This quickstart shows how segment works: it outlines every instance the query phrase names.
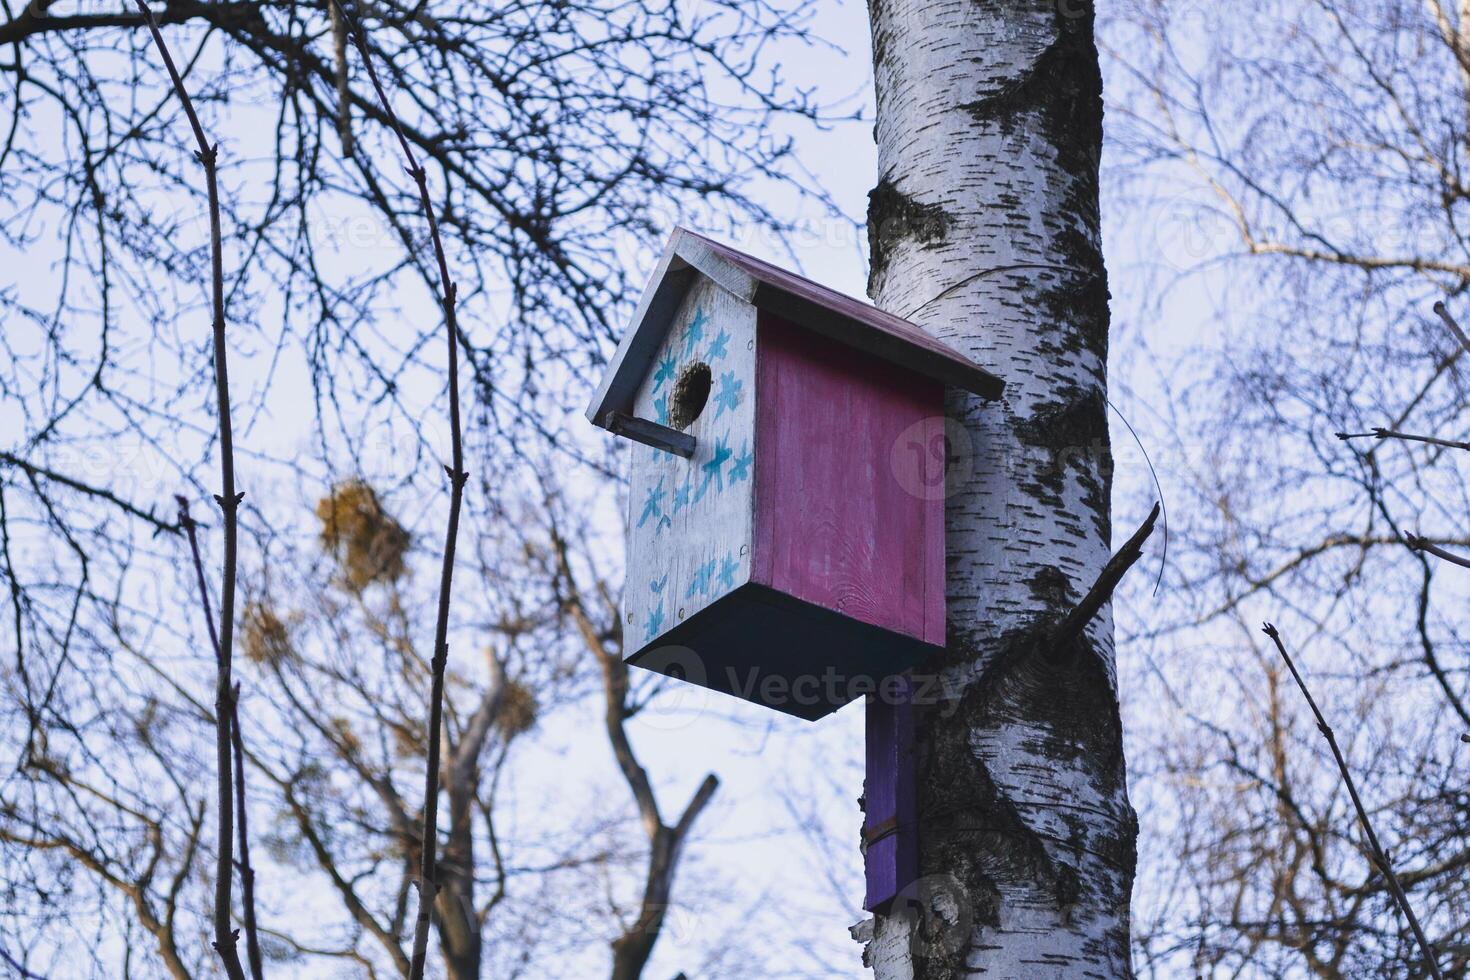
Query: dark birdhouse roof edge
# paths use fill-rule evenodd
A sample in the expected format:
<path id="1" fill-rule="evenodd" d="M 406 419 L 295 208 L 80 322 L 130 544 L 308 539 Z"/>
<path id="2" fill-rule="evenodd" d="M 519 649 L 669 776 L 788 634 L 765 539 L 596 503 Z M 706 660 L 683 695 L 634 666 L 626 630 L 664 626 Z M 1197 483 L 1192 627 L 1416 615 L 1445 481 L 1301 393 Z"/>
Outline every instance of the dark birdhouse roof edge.
<path id="1" fill-rule="evenodd" d="M 595 424 L 604 425 L 610 412 L 629 412 L 637 390 L 665 336 L 667 327 L 695 274 L 702 274 L 745 302 L 819 334 L 989 400 L 1001 396 L 1004 381 L 908 321 L 682 228 L 674 230 L 623 338 L 588 409 L 587 418 Z"/>

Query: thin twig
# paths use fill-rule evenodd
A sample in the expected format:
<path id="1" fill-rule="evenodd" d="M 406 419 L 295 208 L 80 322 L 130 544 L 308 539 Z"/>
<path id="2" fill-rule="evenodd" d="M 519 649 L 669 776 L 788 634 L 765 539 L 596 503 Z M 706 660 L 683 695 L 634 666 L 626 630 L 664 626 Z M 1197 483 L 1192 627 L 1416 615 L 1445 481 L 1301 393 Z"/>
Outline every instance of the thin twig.
<path id="1" fill-rule="evenodd" d="M 215 624 L 202 557 L 197 538 L 198 524 L 189 513 L 187 497 L 176 495 L 175 499 L 178 505 L 179 526 L 183 528 L 189 545 L 199 593 L 211 646 L 217 659 L 220 655 L 220 646 Z"/>
<path id="2" fill-rule="evenodd" d="M 1379 440 L 1394 439 L 1419 442 L 1442 447 L 1470 451 L 1470 442 L 1451 440 L 1438 437 L 1406 433 L 1375 426 L 1370 432 L 1355 433 L 1339 432 L 1335 433 L 1337 439 L 1345 441 L 1371 437 Z"/>
<path id="3" fill-rule="evenodd" d="M 1314 715 L 1319 729 L 1328 743 L 1353 804 L 1369 845 L 1373 862 L 1384 876 L 1395 902 L 1407 920 L 1424 955 L 1427 968 L 1436 980 L 1442 980 L 1435 950 L 1426 937 L 1372 825 L 1335 736 L 1287 651 L 1275 626 L 1268 622 L 1263 625 L 1263 632 L 1272 640 Z"/>
<path id="4" fill-rule="evenodd" d="M 155 533 L 177 534 L 180 527 L 162 520 L 151 512 L 131 503 L 108 490 L 87 484 L 66 475 L 34 464 L 9 452 L 0 451 L 0 464 L 13 466 L 33 477 L 39 477 L 111 503 L 125 513 L 142 520 L 155 528 Z"/>
<path id="5" fill-rule="evenodd" d="M 1411 550 L 1424 552 L 1461 567 L 1470 568 L 1470 559 L 1448 551 L 1430 542 L 1424 538 L 1413 534 L 1405 534 L 1405 541 Z"/>
<path id="6" fill-rule="evenodd" d="M 225 340 L 224 291 L 221 219 L 217 174 L 218 146 L 209 144 L 185 86 L 146 0 L 135 0 L 167 70 L 198 145 L 196 156 L 204 169 L 210 222 L 213 349 L 220 448 L 222 494 L 215 497 L 223 512 L 224 542 L 221 607 L 216 685 L 216 745 L 218 796 L 218 837 L 214 916 L 215 945 L 231 980 L 244 980 L 231 918 L 233 870 L 233 800 L 231 740 L 233 701 L 231 677 L 237 557 L 237 512 L 242 495 L 235 491 L 233 443 Z"/>
<path id="7" fill-rule="evenodd" d="M 447 258 L 429 194 L 426 171 L 418 163 L 376 72 L 361 26 L 338 0 L 332 0 L 346 24 L 384 113 L 395 134 L 406 161 L 407 171 L 416 183 L 438 267 L 447 344 L 448 388 L 452 463 L 445 468 L 450 480 L 450 504 L 441 571 L 431 675 L 430 710 L 427 731 L 428 743 L 418 908 L 409 980 L 423 980 L 433 905 L 437 894 L 436 868 L 437 816 L 440 775 L 440 731 L 442 723 L 444 678 L 448 653 L 447 634 L 455 551 L 465 482 L 469 474 L 464 471 L 458 381 L 456 286 L 450 276 Z"/>
<path id="8" fill-rule="evenodd" d="M 1161 504 L 1156 502 L 1146 519 L 1117 552 L 1112 555 L 1085 596 L 1062 621 L 1051 635 L 1049 645 L 1053 659 L 1063 658 L 1072 649 L 1073 643 L 1110 598 L 1124 575 L 1141 557 L 1143 544 L 1151 535 L 1161 512 Z"/>
<path id="9" fill-rule="evenodd" d="M 247 955 L 253 980 L 263 980 L 263 968 L 256 917 L 254 894 L 255 874 L 250 857 L 244 774 L 244 760 L 243 739 L 238 712 L 240 687 L 237 681 L 233 689 L 231 725 L 232 744 L 234 759 L 236 817 L 239 854 L 238 868 L 241 878 L 243 917 L 246 935 Z"/>
<path id="10" fill-rule="evenodd" d="M 240 858 L 238 864 L 241 877 L 243 914 L 246 935 L 248 960 L 254 980 L 263 980 L 263 969 L 260 951 L 254 897 L 254 871 L 250 860 L 244 777 L 243 740 L 240 728 L 238 707 L 240 687 L 237 681 L 232 691 L 231 731 L 234 766 L 235 811 Z M 189 514 L 187 498 L 176 494 L 179 511 L 179 525 L 184 529 L 189 545 L 208 634 L 216 656 L 220 658 L 220 650 L 203 562 L 197 538 L 197 523 Z"/>
<path id="11" fill-rule="evenodd" d="M 1442 320 L 1466 352 L 1470 352 L 1470 338 L 1451 315 L 1443 302 L 1435 302 L 1434 311 Z"/>
<path id="12" fill-rule="evenodd" d="M 2 948 L 0 948 L 0 958 L 17 973 L 14 974 L 21 980 L 46 980 L 41 975 L 33 973 L 24 968 L 21 964 L 12 957 Z"/>

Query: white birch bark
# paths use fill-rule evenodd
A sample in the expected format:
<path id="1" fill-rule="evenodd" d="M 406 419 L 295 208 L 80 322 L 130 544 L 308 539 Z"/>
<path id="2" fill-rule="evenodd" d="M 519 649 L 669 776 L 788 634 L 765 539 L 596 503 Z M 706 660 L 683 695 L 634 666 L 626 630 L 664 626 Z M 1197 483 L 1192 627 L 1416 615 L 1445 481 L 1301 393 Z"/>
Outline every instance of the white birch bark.
<path id="1" fill-rule="evenodd" d="M 1097 168 L 1101 144 L 1102 103 L 1091 4 L 1076 0 L 870 0 L 874 46 L 880 179 L 870 203 L 871 295 L 878 305 L 919 324 L 1005 379 L 1008 391 L 1000 404 L 952 393 L 949 408 L 971 444 L 948 501 L 948 653 L 939 668 L 949 694 L 944 704 L 919 708 L 920 881 L 905 901 L 856 930 L 877 978 L 1130 977 L 1128 906 L 1133 875 L 1136 822 L 1126 794 L 1110 613 L 1105 607 L 1080 640 L 1056 651 L 1049 632 L 1088 590 L 1109 556 L 1110 462 L 1105 401 L 1108 295 L 1100 247 Z"/>

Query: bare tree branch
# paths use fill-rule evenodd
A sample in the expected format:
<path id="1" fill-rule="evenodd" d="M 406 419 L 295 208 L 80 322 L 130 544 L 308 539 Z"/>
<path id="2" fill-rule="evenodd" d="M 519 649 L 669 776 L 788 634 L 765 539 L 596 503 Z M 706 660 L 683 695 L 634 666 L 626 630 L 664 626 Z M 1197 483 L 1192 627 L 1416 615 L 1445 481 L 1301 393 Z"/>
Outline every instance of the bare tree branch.
<path id="1" fill-rule="evenodd" d="M 337 0 L 332 0 L 348 27 L 383 110 L 399 142 L 410 175 L 416 182 L 438 269 L 447 348 L 447 378 L 452 459 L 446 470 L 450 483 L 450 503 L 443 555 L 434 643 L 428 733 L 429 742 L 425 784 L 425 798 L 418 908 L 409 980 L 423 980 L 437 882 L 435 873 L 438 803 L 440 783 L 440 730 L 442 723 L 445 672 L 448 654 L 447 634 L 455 553 L 464 487 L 468 474 L 464 469 L 459 393 L 458 358 L 459 334 L 456 315 L 456 286 L 450 275 L 448 263 L 428 189 L 426 172 L 418 163 L 377 74 L 360 25 Z"/>
<path id="2" fill-rule="evenodd" d="M 216 730 L 219 834 L 215 885 L 214 944 L 232 980 L 244 980 L 231 919 L 233 868 L 233 806 L 231 720 L 233 715 L 232 652 L 237 561 L 238 507 L 243 495 L 235 491 L 234 457 L 225 331 L 223 258 L 220 205 L 217 174 L 217 147 L 209 144 L 186 89 L 146 0 L 136 0 L 172 81 L 198 144 L 197 158 L 204 168 L 207 189 L 211 242 L 211 273 L 215 382 L 220 443 L 222 494 L 216 497 L 224 518 L 224 546 L 221 608 L 216 688 Z"/>
<path id="3" fill-rule="evenodd" d="M 1053 657 L 1062 656 L 1065 651 L 1069 651 L 1088 624 L 1109 600 L 1124 575 L 1142 557 L 1142 545 L 1151 535 L 1161 511 L 1161 505 L 1156 502 L 1143 523 L 1105 565 L 1088 592 L 1058 626 L 1052 635 L 1049 649 Z"/>
<path id="4" fill-rule="evenodd" d="M 1470 569 L 1470 559 L 1446 550 L 1417 535 L 1407 534 L 1405 540 L 1410 549 L 1427 553 L 1446 561 Z"/>
<path id="5" fill-rule="evenodd" d="M 1470 338 L 1450 313 L 1443 302 L 1437 302 L 1434 306 L 1434 310 L 1465 351 L 1470 352 Z"/>
<path id="6" fill-rule="evenodd" d="M 1384 876 L 1396 903 L 1408 922 L 1424 955 L 1425 965 L 1436 980 L 1442 980 L 1436 952 L 1426 937 L 1372 825 L 1334 733 L 1322 714 L 1273 624 L 1264 623 L 1262 630 L 1273 642 L 1314 715 L 1319 730 L 1327 741 L 1364 831 L 1375 864 Z"/>
<path id="7" fill-rule="evenodd" d="M 1363 433 L 1355 433 L 1339 432 L 1335 434 L 1339 440 L 1348 441 L 1355 439 L 1372 437 L 1380 440 L 1391 439 L 1419 442 L 1442 447 L 1470 451 L 1470 442 L 1450 440 L 1432 436 L 1428 436 L 1405 433 L 1380 427 L 1376 427 L 1370 431 Z"/>
<path id="8" fill-rule="evenodd" d="M 504 696 L 506 680 L 503 661 L 491 650 L 486 650 L 486 656 L 490 677 L 480 702 L 461 734 L 450 764 L 450 783 L 468 786 L 485 742 L 494 723 Z"/>
<path id="9" fill-rule="evenodd" d="M 612 980 L 637 980 L 653 951 L 670 904 L 680 853 L 695 821 L 718 789 L 719 779 L 712 773 L 707 775 L 674 825 L 664 824 L 652 783 L 634 750 L 625 725 L 632 713 L 629 701 L 629 667 L 610 645 L 621 640 L 616 609 L 612 609 L 611 630 L 600 630 L 592 619 L 572 569 L 565 540 L 556 527 L 553 516 L 552 543 L 556 558 L 556 574 L 567 590 L 561 599 L 590 653 L 603 669 L 604 727 L 616 759 L 633 796 L 649 842 L 649 858 L 638 915 L 613 942 Z"/>
<path id="10" fill-rule="evenodd" d="M 248 959 L 253 980 L 263 980 L 263 966 L 255 908 L 255 872 L 250 858 L 244 770 L 244 749 L 239 714 L 240 684 L 236 682 L 231 703 L 231 730 L 234 759 L 235 798 L 239 856 L 238 866 L 241 877 L 241 892 Z"/>
<path id="11" fill-rule="evenodd" d="M 144 521 L 154 527 L 157 532 L 176 533 L 180 530 L 179 525 L 161 520 L 152 513 L 121 498 L 111 491 L 90 485 L 55 471 L 35 465 L 9 452 L 0 451 L 0 462 L 18 468 L 33 477 L 39 477 L 110 503 L 129 515 Z"/>
<path id="12" fill-rule="evenodd" d="M 244 754 L 238 707 L 240 689 L 237 681 L 232 691 L 230 724 L 234 763 L 234 785 L 243 913 L 247 944 L 247 953 L 253 980 L 263 980 L 263 968 L 259 942 L 254 896 L 255 875 L 250 859 L 244 773 Z M 190 516 L 186 497 L 176 496 L 179 507 L 179 523 L 184 529 L 187 537 L 209 637 L 217 659 L 222 658 L 197 536 L 197 524 Z"/>

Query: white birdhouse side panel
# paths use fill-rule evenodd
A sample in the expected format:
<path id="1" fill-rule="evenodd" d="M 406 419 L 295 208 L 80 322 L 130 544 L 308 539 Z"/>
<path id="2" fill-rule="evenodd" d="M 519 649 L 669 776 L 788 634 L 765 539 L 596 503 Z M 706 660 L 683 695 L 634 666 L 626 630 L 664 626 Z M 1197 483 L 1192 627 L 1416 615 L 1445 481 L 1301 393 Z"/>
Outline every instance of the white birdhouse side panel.
<path id="1" fill-rule="evenodd" d="M 627 649 L 635 652 L 750 579 L 754 511 L 756 310 L 703 276 L 697 276 L 683 299 L 634 401 L 634 415 L 666 425 L 677 425 L 690 400 L 680 398 L 680 389 L 697 388 L 702 365 L 708 368 L 709 390 L 701 412 L 682 430 L 696 438 L 696 450 L 690 459 L 638 444 L 632 446 L 628 567 L 624 596 Z"/>

